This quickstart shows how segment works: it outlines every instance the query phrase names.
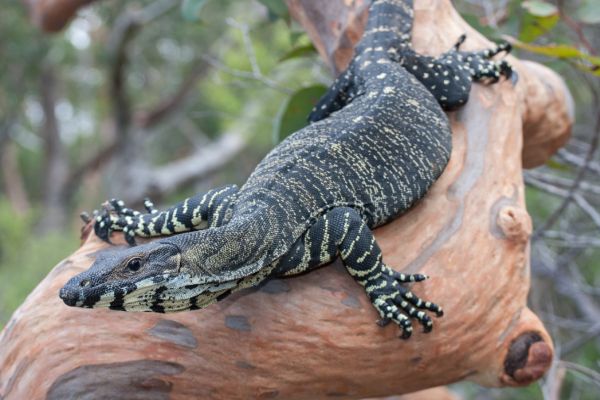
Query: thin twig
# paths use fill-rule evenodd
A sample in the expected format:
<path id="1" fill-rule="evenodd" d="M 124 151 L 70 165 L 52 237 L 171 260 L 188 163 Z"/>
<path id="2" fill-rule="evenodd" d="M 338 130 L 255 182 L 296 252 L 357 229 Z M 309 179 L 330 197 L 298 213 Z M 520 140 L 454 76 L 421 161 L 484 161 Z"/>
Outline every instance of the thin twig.
<path id="1" fill-rule="evenodd" d="M 593 383 L 599 387 L 600 387 L 600 372 L 595 371 L 582 365 L 563 360 L 557 362 L 562 366 L 568 370 L 572 371 L 577 372 L 587 378 Z"/>
<path id="2" fill-rule="evenodd" d="M 565 149 L 561 149 L 557 152 L 556 156 L 568 164 L 574 166 L 579 167 L 583 166 L 585 161 L 584 158 Z M 588 164 L 588 170 L 593 173 L 600 174 L 600 164 L 593 161 Z M 571 145 L 576 141 L 571 139 Z M 586 144 L 586 148 L 588 147 Z"/>
<path id="3" fill-rule="evenodd" d="M 568 190 L 568 194 L 561 204 L 543 224 L 537 228 L 531 238 L 536 238 L 540 236 L 543 231 L 553 226 L 565 210 L 574 199 L 574 196 L 585 176 L 588 169 L 588 165 L 592 162 L 594 156 L 600 140 L 600 114 L 598 114 L 595 122 L 594 131 L 590 145 L 583 164 L 578 171 L 571 186 Z M 597 93 L 593 92 L 594 100 L 596 107 L 599 103 Z"/>
<path id="4" fill-rule="evenodd" d="M 570 17 L 568 13 L 565 13 L 564 8 L 564 0 L 558 0 L 557 2 L 560 16 L 563 22 L 575 33 L 578 38 L 581 45 L 587 50 L 589 54 L 593 55 L 597 55 L 596 51 L 587 38 L 583 32 L 581 24 Z"/>
<path id="5" fill-rule="evenodd" d="M 575 202 L 591 219 L 600 230 L 600 215 L 595 209 L 583 196 L 578 193 L 573 194 L 573 198 Z"/>
<path id="6" fill-rule="evenodd" d="M 553 245 L 565 247 L 587 248 L 590 247 L 600 247 L 600 239 L 596 236 L 586 236 L 579 234 L 574 234 L 562 231 L 544 231 L 541 237 L 545 239 L 549 239 Z"/>
<path id="7" fill-rule="evenodd" d="M 142 26 L 164 15 L 177 6 L 179 2 L 172 0 L 161 0 L 153 3 L 138 11 L 126 11 L 120 15 L 117 19 L 109 41 L 109 51 L 112 61 L 110 72 L 110 93 L 112 101 L 112 107 L 115 120 L 115 128 L 117 135 L 122 138 L 127 136 L 129 127 L 131 120 L 131 108 L 125 84 L 125 71 L 128 64 L 127 49 L 128 45 Z"/>
<path id="8" fill-rule="evenodd" d="M 557 188 L 564 189 L 568 189 L 572 184 L 572 179 L 564 178 L 560 176 L 548 174 L 543 172 L 541 168 L 536 170 L 532 170 L 524 171 L 524 175 L 526 179 L 533 180 L 553 186 Z M 600 195 L 600 185 L 596 185 L 592 184 L 587 181 L 582 181 L 580 185 L 580 190 L 592 195 Z"/>
<path id="9" fill-rule="evenodd" d="M 234 69 L 222 63 L 218 60 L 210 56 L 203 55 L 200 57 L 213 67 L 218 69 L 230 75 L 241 78 L 255 80 L 260 82 L 266 86 L 283 93 L 290 94 L 294 92 L 287 88 L 282 86 L 275 81 L 263 76 L 258 77 L 252 72 L 236 69 Z"/>
<path id="10" fill-rule="evenodd" d="M 196 82 L 204 76 L 208 72 L 207 64 L 203 62 L 197 62 L 191 68 L 189 73 L 181 82 L 180 86 L 173 94 L 166 98 L 161 100 L 158 104 L 152 107 L 147 111 L 138 111 L 134 118 L 136 125 L 142 128 L 147 129 L 153 127 L 167 118 L 174 112 L 178 110 L 183 102 L 187 99 L 195 86 Z"/>
<path id="11" fill-rule="evenodd" d="M 242 37 L 244 44 L 245 49 L 248 59 L 250 63 L 253 74 L 258 78 L 263 76 L 263 75 L 259 66 L 252 42 L 250 37 L 248 25 L 237 22 L 234 18 L 227 18 L 226 21 L 227 24 L 237 29 L 242 33 Z"/>
<path id="12" fill-rule="evenodd" d="M 212 57 L 205 55 L 201 57 L 212 66 L 233 76 L 245 79 L 249 79 L 258 81 L 271 88 L 287 94 L 293 93 L 293 91 L 281 85 L 277 82 L 265 76 L 262 72 L 258 63 L 253 44 L 251 39 L 248 25 L 239 22 L 232 18 L 227 18 L 226 23 L 233 28 L 237 29 L 241 32 L 244 45 L 245 52 L 251 67 L 251 71 L 246 71 L 232 68 L 224 64 Z"/>

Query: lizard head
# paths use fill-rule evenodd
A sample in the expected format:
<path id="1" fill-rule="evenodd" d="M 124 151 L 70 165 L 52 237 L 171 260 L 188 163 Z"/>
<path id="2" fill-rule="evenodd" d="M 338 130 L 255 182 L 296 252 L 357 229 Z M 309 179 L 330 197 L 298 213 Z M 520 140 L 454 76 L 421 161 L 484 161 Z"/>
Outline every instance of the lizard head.
<path id="1" fill-rule="evenodd" d="M 185 263 L 179 246 L 171 241 L 164 240 L 124 249 L 111 250 L 100 253 L 90 268 L 70 279 L 58 293 L 66 305 L 87 308 L 107 308 L 124 311 L 173 312 L 202 308 L 228 295 L 235 282 L 222 282 L 209 276 L 198 277 L 192 266 Z"/>
<path id="2" fill-rule="evenodd" d="M 155 242 L 124 249 L 111 250 L 99 253 L 95 261 L 89 269 L 70 279 L 60 291 L 59 295 L 67 305 L 89 308 L 104 307 L 121 310 L 126 309 L 138 309 L 142 311 L 151 311 L 153 306 L 161 299 L 161 293 L 171 280 L 179 274 L 181 266 L 181 252 L 176 245 L 169 243 Z"/>

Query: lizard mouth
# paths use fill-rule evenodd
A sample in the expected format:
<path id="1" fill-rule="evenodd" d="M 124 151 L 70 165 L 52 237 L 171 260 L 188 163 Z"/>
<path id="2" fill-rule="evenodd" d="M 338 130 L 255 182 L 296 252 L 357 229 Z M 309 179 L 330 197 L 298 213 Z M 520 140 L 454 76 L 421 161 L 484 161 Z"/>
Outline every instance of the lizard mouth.
<path id="1" fill-rule="evenodd" d="M 97 308 L 104 307 L 111 308 L 113 304 L 117 308 L 120 301 L 121 303 L 127 294 L 135 291 L 135 284 L 130 284 L 124 287 L 112 287 L 109 285 L 99 285 L 92 288 L 78 287 L 71 285 L 65 285 L 59 292 L 59 297 L 63 300 L 66 305 L 74 307 L 93 308 Z"/>
<path id="2" fill-rule="evenodd" d="M 186 284 L 182 286 L 176 286 L 165 289 L 150 290 L 150 292 L 133 292 L 125 301 L 122 309 L 127 311 L 156 312 L 164 313 L 169 312 L 185 311 L 203 308 L 216 301 L 224 293 L 235 287 L 235 282 L 228 282 L 215 285 L 211 283 L 201 284 Z"/>
<path id="3" fill-rule="evenodd" d="M 79 302 L 80 304 L 68 304 L 61 292 L 61 297 L 66 304 L 92 308 L 108 308 L 114 310 L 133 312 L 172 312 L 202 308 L 214 302 L 223 293 L 235 287 L 235 282 L 228 282 L 219 284 L 209 283 L 199 284 L 189 277 L 184 275 L 177 275 L 165 274 L 160 276 L 143 279 L 128 287 L 111 289 L 99 296 L 84 296 L 85 300 Z M 73 303 L 73 299 L 67 299 Z"/>
<path id="4" fill-rule="evenodd" d="M 59 297 L 63 300 L 66 305 L 71 306 L 77 306 L 79 302 L 80 294 L 78 290 L 72 290 L 68 287 L 66 286 L 62 288 L 61 288 L 59 292 Z"/>

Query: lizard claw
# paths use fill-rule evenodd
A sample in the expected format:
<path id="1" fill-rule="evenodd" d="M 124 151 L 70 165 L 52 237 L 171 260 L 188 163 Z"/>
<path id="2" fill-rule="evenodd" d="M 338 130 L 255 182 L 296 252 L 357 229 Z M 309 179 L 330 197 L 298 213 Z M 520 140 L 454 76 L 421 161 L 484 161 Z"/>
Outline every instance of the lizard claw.
<path id="1" fill-rule="evenodd" d="M 417 320 L 423 327 L 423 332 L 428 333 L 433 329 L 433 323 L 431 318 L 425 311 L 433 312 L 438 317 L 443 316 L 443 310 L 437 304 L 423 300 L 414 294 L 407 288 L 401 285 L 401 283 L 414 283 L 423 281 L 429 278 L 426 274 L 406 274 L 395 271 L 386 266 L 377 281 L 372 283 L 373 290 L 369 294 L 372 303 L 379 313 L 381 317 L 377 325 L 384 326 L 392 321 L 399 325 L 402 330 L 400 338 L 405 339 L 409 338 L 413 331 L 411 319 Z"/>
<path id="2" fill-rule="evenodd" d="M 80 213 L 80 217 L 85 224 L 87 224 L 91 222 L 92 221 L 92 217 L 86 212 L 84 211 Z"/>
<path id="3" fill-rule="evenodd" d="M 466 34 L 461 34 L 463 35 L 460 35 L 453 47 L 454 47 L 454 50 L 458 51 L 461 45 L 465 42 L 466 38 Z"/>

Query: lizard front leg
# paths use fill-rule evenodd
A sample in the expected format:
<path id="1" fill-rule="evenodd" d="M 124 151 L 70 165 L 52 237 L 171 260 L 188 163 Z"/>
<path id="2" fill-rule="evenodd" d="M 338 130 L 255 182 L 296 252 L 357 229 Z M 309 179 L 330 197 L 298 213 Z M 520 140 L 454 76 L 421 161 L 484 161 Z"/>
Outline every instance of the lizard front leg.
<path id="1" fill-rule="evenodd" d="M 351 276 L 363 287 L 380 316 L 382 325 L 392 321 L 402 328 L 402 338 L 410 338 L 412 331 L 411 317 L 418 320 L 423 326 L 425 332 L 431 331 L 433 325 L 431 319 L 423 310 L 433 311 L 438 317 L 444 314 L 440 306 L 430 302 L 422 300 L 401 284 L 424 281 L 428 277 L 421 274 L 404 274 L 393 270 L 382 262 L 382 254 L 371 231 L 355 209 L 344 207 L 331 210 L 316 221 L 290 251 L 279 262 L 273 274 L 287 276 L 296 275 L 332 261 L 339 255 Z"/>
<path id="2" fill-rule="evenodd" d="M 97 236 L 108 242 L 112 231 L 123 231 L 128 244 L 135 245 L 135 237 L 145 237 L 164 236 L 187 231 L 203 229 L 209 227 L 219 226 L 226 222 L 228 217 L 227 213 L 238 190 L 237 186 L 232 185 L 214 189 L 206 193 L 187 198 L 174 206 L 162 212 L 157 210 L 148 198 L 143 202 L 147 212 L 143 213 L 126 207 L 123 201 L 115 199 L 109 200 L 100 212 L 95 211 L 94 229 Z"/>

